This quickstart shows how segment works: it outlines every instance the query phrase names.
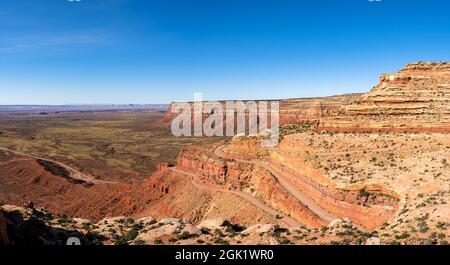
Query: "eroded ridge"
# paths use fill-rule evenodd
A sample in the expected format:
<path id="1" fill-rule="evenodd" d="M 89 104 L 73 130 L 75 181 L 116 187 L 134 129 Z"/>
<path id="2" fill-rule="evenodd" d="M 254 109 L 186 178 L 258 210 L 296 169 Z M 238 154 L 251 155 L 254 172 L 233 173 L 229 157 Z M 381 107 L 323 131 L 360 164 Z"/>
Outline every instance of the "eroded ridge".
<path id="1" fill-rule="evenodd" d="M 348 218 L 370 230 L 377 228 L 394 216 L 398 208 L 398 194 L 384 187 L 384 185 L 367 182 L 356 185 L 340 185 L 307 161 L 305 157 L 310 155 L 312 151 L 308 149 L 292 149 L 290 138 L 286 138 L 277 148 L 263 151 L 257 141 L 250 139 L 234 139 L 230 145 L 221 147 L 216 150 L 216 154 L 225 158 L 241 160 L 261 166 L 273 174 L 284 188 L 292 194 L 303 204 L 323 220 L 329 222 L 336 218 Z"/>
<path id="2" fill-rule="evenodd" d="M 323 131 L 344 132 L 450 132 L 450 63 L 417 63 L 409 64 L 397 73 L 383 74 L 380 78 L 380 82 L 368 93 L 362 95 L 355 103 L 342 105 L 338 111 L 320 120 L 319 129 Z"/>

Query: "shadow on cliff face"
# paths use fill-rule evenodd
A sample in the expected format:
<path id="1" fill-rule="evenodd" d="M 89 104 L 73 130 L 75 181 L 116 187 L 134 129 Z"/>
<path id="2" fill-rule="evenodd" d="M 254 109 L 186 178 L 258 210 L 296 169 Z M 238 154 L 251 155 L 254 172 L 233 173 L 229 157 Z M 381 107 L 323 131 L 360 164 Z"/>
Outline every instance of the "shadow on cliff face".
<path id="1" fill-rule="evenodd" d="M 40 165 L 47 171 L 56 176 L 57 176 L 61 177 L 65 179 L 69 182 L 73 184 L 78 184 L 82 185 L 87 188 L 89 188 L 93 186 L 93 184 L 83 180 L 73 178 L 70 172 L 65 168 L 53 162 L 45 160 L 39 159 L 35 161 Z"/>

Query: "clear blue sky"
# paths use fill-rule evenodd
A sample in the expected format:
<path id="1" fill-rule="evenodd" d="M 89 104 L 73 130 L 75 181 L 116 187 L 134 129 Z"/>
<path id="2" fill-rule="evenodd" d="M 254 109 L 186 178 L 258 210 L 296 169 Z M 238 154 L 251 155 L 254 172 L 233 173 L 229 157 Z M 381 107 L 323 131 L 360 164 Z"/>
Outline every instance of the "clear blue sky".
<path id="1" fill-rule="evenodd" d="M 82 0 L 78 3 L 61 0 L 0 0 L 0 104 L 138 103 L 165 103 L 174 100 L 191 100 L 194 92 L 203 92 L 206 99 L 245 99 L 323 96 L 343 93 L 368 91 L 376 84 L 381 73 L 396 71 L 409 62 L 420 61 L 450 61 L 450 2 L 443 0 L 383 0 L 379 2 L 364 0 L 310 0 L 306 1 L 222 0 Z"/>

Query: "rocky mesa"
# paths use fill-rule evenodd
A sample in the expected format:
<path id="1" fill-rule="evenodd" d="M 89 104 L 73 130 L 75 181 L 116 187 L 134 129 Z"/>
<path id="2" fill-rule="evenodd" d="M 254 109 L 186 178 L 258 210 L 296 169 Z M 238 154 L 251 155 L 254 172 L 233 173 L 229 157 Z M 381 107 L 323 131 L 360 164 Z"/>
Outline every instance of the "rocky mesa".
<path id="1" fill-rule="evenodd" d="M 450 63 L 417 63 L 409 64 L 397 73 L 382 75 L 379 83 L 368 93 L 362 95 L 355 103 L 341 106 L 340 110 L 320 120 L 319 130 L 343 132 L 450 132 Z"/>
<path id="2" fill-rule="evenodd" d="M 291 99 L 280 102 L 281 140 L 278 146 L 269 149 L 261 146 L 264 135 L 239 135 L 230 140 L 221 138 L 214 143 L 199 143 L 181 149 L 175 166 L 162 161 L 153 173 L 134 183 L 104 182 L 94 180 L 90 183 L 81 182 L 49 160 L 45 163 L 37 158 L 6 151 L 0 153 L 2 168 L 0 172 L 0 199 L 9 204 L 26 206 L 3 205 L 0 211 L 0 244 L 23 244 L 30 240 L 38 244 L 63 244 L 68 235 L 78 236 L 87 244 L 396 244 L 448 244 L 450 220 L 450 175 L 449 101 L 450 91 L 450 63 L 415 63 L 408 65 L 398 73 L 382 75 L 380 83 L 368 93 L 309 99 Z M 169 111 L 165 116 L 164 123 L 170 122 L 176 114 Z"/>

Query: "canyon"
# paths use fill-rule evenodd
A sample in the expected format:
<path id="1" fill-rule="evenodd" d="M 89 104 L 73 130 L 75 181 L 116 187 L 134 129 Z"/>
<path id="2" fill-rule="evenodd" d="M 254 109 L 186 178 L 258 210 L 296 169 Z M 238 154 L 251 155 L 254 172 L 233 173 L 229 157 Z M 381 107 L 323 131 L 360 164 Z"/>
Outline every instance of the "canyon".
<path id="1" fill-rule="evenodd" d="M 11 212 L 16 211 L 29 218 L 48 211 L 57 216 L 40 220 L 53 228 L 77 230 L 81 235 L 102 235 L 102 238 L 90 238 L 85 241 L 106 244 L 222 244 L 448 244 L 450 220 L 450 177 L 449 173 L 450 149 L 450 63 L 414 63 L 393 74 L 382 74 L 379 84 L 367 93 L 305 99 L 280 100 L 280 142 L 276 147 L 266 148 L 260 144 L 268 137 L 264 134 L 250 135 L 238 135 L 232 138 L 191 144 L 180 147 L 176 161 L 165 161 L 161 159 L 153 172 L 134 181 L 124 181 L 120 178 L 98 179 L 54 158 L 47 158 L 3 148 L 0 153 L 0 198 L 5 205 L 0 213 L 0 237 L 5 243 L 15 236 L 5 236 L 5 223 L 15 226 L 18 222 L 10 218 Z M 169 108 L 157 125 L 167 128 L 176 115 Z M 226 126 L 225 122 L 217 126 Z"/>

